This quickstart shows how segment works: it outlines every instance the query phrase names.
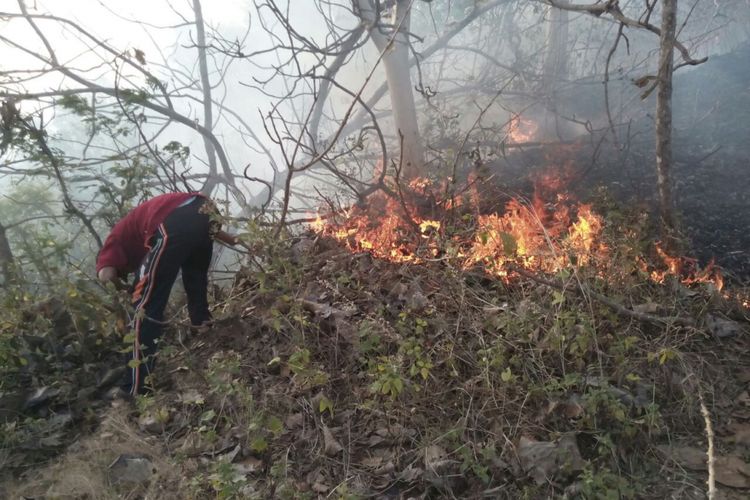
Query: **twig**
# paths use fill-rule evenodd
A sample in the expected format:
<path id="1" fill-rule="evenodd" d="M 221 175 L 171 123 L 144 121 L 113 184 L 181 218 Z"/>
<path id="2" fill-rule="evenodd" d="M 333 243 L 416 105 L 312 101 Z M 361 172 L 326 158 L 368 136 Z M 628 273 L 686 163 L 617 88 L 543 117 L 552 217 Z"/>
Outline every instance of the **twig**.
<path id="1" fill-rule="evenodd" d="M 48 144 L 45 135 L 43 122 L 37 128 L 30 117 L 28 120 L 20 120 L 26 130 L 36 142 L 43 155 L 47 158 L 49 165 L 53 168 L 54 175 L 58 182 L 63 199 L 63 204 L 67 212 L 76 217 L 80 220 L 91 235 L 100 249 L 103 247 L 103 243 L 99 235 L 93 225 L 92 220 L 75 205 L 71 197 L 60 167 L 62 166 L 60 160 L 54 153 Z"/>
<path id="2" fill-rule="evenodd" d="M 707 496 L 708 500 L 714 500 L 716 497 L 715 472 L 714 439 L 714 435 L 710 415 L 703 397 L 703 392 L 699 386 L 698 388 L 698 395 L 701 411 L 705 424 L 705 430 L 708 442 L 707 455 L 707 467 L 708 471 L 707 488 L 708 486 Z"/>

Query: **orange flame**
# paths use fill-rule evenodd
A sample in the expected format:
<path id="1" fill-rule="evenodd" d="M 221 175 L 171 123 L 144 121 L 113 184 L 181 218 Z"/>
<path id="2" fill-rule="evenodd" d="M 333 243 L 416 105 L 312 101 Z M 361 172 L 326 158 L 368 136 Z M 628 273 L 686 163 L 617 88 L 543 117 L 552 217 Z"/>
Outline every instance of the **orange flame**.
<path id="1" fill-rule="evenodd" d="M 509 264 L 550 273 L 576 265 L 596 265 L 603 276 L 610 249 L 602 242 L 603 220 L 588 204 L 576 203 L 563 189 L 572 178 L 570 168 L 563 168 L 559 174 L 544 173 L 536 177 L 534 195 L 528 203 L 515 198 L 507 202 L 502 213 L 479 213 L 479 196 L 476 179 L 470 176 L 466 190 L 468 198 L 450 198 L 443 200 L 436 193 L 446 190 L 436 189 L 428 179 L 420 178 L 410 181 L 406 199 L 398 201 L 381 193 L 371 195 L 367 208 L 353 207 L 340 216 L 323 220 L 319 215 L 310 226 L 313 231 L 333 238 L 354 252 L 368 252 L 378 258 L 399 263 L 420 263 L 449 254 L 457 266 L 465 268 L 480 264 L 490 273 L 507 279 Z M 709 283 L 719 292 L 725 287 L 720 268 L 712 262 L 700 270 L 696 259 L 672 256 L 658 243 L 654 249 L 664 267 L 655 269 L 639 256 L 636 262 L 654 282 L 663 283 L 669 275 L 674 276 L 686 285 Z M 456 215 L 475 221 L 470 234 L 464 232 L 459 235 L 448 234 L 446 220 L 456 220 Z M 440 214 L 423 215 L 424 205 Z"/>
<path id="2" fill-rule="evenodd" d="M 691 285 L 699 283 L 709 283 L 713 285 L 717 291 L 722 291 L 724 287 L 724 279 L 721 270 L 712 259 L 704 269 L 699 269 L 697 259 L 686 257 L 675 257 L 668 254 L 660 243 L 656 243 L 655 248 L 657 254 L 666 266 L 668 270 L 654 270 L 650 272 L 651 279 L 658 283 L 662 283 L 666 280 L 667 276 L 674 276 L 680 280 L 680 282 L 686 285 Z"/>
<path id="3" fill-rule="evenodd" d="M 381 194 L 372 197 L 368 209 L 355 208 L 338 222 L 317 220 L 311 225 L 313 231 L 333 237 L 355 252 L 366 251 L 377 257 L 395 262 L 417 263 L 442 255 L 448 240 L 456 251 L 457 264 L 465 268 L 482 263 L 488 271 L 499 276 L 507 276 L 506 268 L 509 263 L 553 273 L 575 262 L 585 264 L 597 257 L 607 256 L 607 247 L 599 242 L 603 224 L 601 217 L 594 213 L 590 205 L 573 203 L 570 196 L 557 193 L 566 181 L 549 173 L 537 178 L 534 198 L 529 204 L 511 198 L 502 213 L 478 214 L 478 192 L 471 178 L 468 191 L 471 207 L 451 198 L 442 204 L 442 215 L 447 218 L 453 211 L 461 209 L 475 214 L 475 224 L 472 235 L 447 236 L 441 220 L 421 216 L 416 202 L 398 202 Z M 428 179 L 415 179 L 409 186 L 415 198 L 437 199 Z M 433 206 L 441 206 L 439 199 Z"/>
<path id="4" fill-rule="evenodd" d="M 538 129 L 538 125 L 534 122 L 530 120 L 521 118 L 520 115 L 515 114 L 510 120 L 507 127 L 507 135 L 509 142 L 516 143 L 523 143 L 530 142 L 534 137 Z"/>

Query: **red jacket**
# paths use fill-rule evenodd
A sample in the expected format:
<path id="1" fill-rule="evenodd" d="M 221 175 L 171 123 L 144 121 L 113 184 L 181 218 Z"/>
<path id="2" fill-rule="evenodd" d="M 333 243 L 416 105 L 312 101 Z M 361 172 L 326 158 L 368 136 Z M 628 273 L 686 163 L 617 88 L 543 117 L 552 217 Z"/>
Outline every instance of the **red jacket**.
<path id="1" fill-rule="evenodd" d="M 141 204 L 132 210 L 113 227 L 102 248 L 99 253 L 96 264 L 97 273 L 104 267 L 113 267 L 120 273 L 127 273 L 134 272 L 141 263 L 148 251 L 147 245 L 149 240 L 159 226 L 173 210 L 192 197 L 201 196 L 200 193 L 170 193 L 155 197 Z"/>

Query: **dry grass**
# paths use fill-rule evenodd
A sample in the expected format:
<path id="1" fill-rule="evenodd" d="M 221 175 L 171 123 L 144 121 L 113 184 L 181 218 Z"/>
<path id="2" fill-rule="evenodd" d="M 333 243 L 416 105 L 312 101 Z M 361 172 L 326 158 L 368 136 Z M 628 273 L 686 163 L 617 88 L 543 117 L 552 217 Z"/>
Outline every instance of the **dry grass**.
<path id="1" fill-rule="evenodd" d="M 59 457 L 50 463 L 29 470 L 25 475 L 10 482 L 5 492 L 7 498 L 27 498 L 84 499 L 100 500 L 144 498 L 175 499 L 189 498 L 188 493 L 180 489 L 181 473 L 164 453 L 157 439 L 143 435 L 128 417 L 130 410 L 126 403 L 116 401 L 104 414 L 99 428 L 92 434 L 76 441 Z M 151 482 L 145 485 L 130 487 L 112 485 L 109 478 L 109 466 L 122 454 L 141 454 L 150 457 L 156 471 Z M 170 486 L 169 491 L 164 488 Z"/>

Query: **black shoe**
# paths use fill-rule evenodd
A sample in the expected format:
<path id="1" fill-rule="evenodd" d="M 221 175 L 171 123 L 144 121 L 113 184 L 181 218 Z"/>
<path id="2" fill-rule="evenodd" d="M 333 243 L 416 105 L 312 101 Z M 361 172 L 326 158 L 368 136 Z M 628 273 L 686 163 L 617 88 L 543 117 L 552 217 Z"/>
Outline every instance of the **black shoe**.
<path id="1" fill-rule="evenodd" d="M 190 327 L 191 332 L 194 333 L 203 334 L 211 330 L 214 324 L 214 320 L 206 320 L 199 324 L 192 324 Z"/>
<path id="2" fill-rule="evenodd" d="M 129 402 L 133 401 L 133 396 L 129 393 L 120 387 L 113 387 L 101 397 L 106 401 L 125 401 Z"/>
<path id="3" fill-rule="evenodd" d="M 122 387 L 129 382 L 130 375 L 126 366 L 122 365 L 123 366 L 118 366 L 107 371 L 103 376 L 97 386 L 97 390 L 101 391 L 107 389 L 113 385 Z"/>

